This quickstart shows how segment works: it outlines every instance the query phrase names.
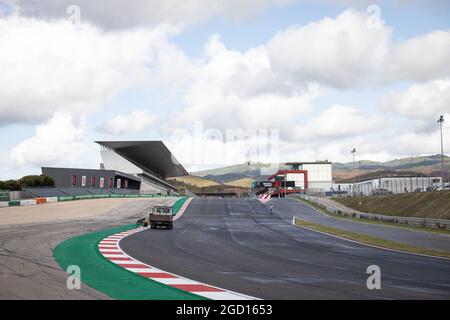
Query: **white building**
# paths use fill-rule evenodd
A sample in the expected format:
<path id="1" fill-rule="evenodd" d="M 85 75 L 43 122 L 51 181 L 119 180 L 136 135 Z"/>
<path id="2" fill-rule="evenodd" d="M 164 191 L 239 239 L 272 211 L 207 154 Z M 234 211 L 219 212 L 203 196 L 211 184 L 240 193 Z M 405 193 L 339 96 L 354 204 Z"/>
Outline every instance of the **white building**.
<path id="1" fill-rule="evenodd" d="M 401 177 L 381 177 L 360 181 L 355 181 L 355 189 L 353 190 L 353 182 L 339 183 L 333 184 L 333 191 L 341 192 L 345 192 L 349 194 L 353 194 L 353 192 L 359 195 L 370 195 L 374 193 L 376 189 L 385 189 L 393 193 L 402 193 L 413 192 L 419 189 L 424 190 L 428 188 L 438 187 L 442 185 L 442 178 L 435 176 L 431 177 L 423 176 L 405 176 Z"/>
<path id="2" fill-rule="evenodd" d="M 287 169 L 280 170 L 268 178 L 268 180 L 273 182 L 274 187 L 272 191 L 274 195 L 280 194 L 304 192 L 312 194 L 315 193 L 324 193 L 331 190 L 332 184 L 332 163 L 327 161 L 320 161 L 316 162 L 294 162 L 286 163 Z"/>
<path id="3" fill-rule="evenodd" d="M 311 192 L 325 192 L 330 190 L 332 186 L 333 182 L 332 177 L 332 163 L 327 161 L 319 161 L 315 162 L 290 162 L 285 164 L 291 169 L 294 170 L 307 171 L 307 189 Z"/>

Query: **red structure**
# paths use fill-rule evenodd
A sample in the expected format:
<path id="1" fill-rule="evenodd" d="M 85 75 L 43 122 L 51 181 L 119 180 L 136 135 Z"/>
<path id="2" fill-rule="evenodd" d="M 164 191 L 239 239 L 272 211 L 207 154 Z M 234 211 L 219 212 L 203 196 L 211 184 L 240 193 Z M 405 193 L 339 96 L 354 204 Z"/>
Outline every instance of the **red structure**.
<path id="1" fill-rule="evenodd" d="M 276 189 L 272 192 L 272 196 L 284 196 L 285 194 L 298 193 L 303 193 L 308 187 L 308 172 L 305 170 L 279 170 L 268 178 L 269 182 L 273 180 L 273 188 Z M 286 180 L 288 174 L 303 175 L 303 189 L 295 186 L 295 181 Z M 283 176 L 283 180 L 277 180 L 278 176 Z M 293 187 L 288 185 L 292 185 L 294 183 Z"/>

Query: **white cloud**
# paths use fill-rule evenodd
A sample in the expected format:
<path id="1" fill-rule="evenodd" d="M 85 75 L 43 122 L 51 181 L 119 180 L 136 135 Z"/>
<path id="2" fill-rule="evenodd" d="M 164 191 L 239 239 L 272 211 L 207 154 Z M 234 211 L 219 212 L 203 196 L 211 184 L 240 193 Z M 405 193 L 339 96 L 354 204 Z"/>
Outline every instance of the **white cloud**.
<path id="1" fill-rule="evenodd" d="M 95 26 L 84 24 L 77 30 L 69 22 L 58 20 L 45 21 L 15 16 L 0 19 L 0 119 L 0 126 L 20 122 L 47 122 L 37 127 L 36 135 L 22 142 L 11 151 L 10 156 L 19 165 L 34 165 L 58 163 L 62 154 L 75 162 L 84 157 L 81 153 L 84 130 L 69 114 L 87 115 L 124 90 L 144 84 L 151 90 L 181 103 L 172 113 L 159 114 L 157 123 L 151 109 L 116 116 L 103 122 L 99 129 L 109 133 L 144 132 L 150 127 L 185 127 L 196 121 L 203 121 L 207 127 L 223 130 L 232 128 L 249 129 L 280 128 L 284 146 L 280 154 L 306 160 L 327 159 L 347 159 L 350 147 L 360 146 L 361 155 L 378 159 L 404 151 L 394 143 L 402 143 L 402 147 L 419 152 L 435 148 L 420 146 L 430 136 L 399 131 L 395 139 L 384 138 L 381 145 L 371 135 L 374 131 L 387 129 L 381 117 L 364 113 L 356 107 L 334 105 L 311 120 L 297 127 L 295 136 L 286 134 L 313 111 L 313 104 L 324 86 L 351 89 L 401 80 L 443 78 L 411 86 L 407 91 L 394 94 L 383 100 L 383 105 L 406 121 L 432 118 L 435 125 L 435 113 L 449 113 L 449 69 L 448 31 L 434 32 L 392 45 L 391 28 L 384 26 L 379 30 L 367 28 L 367 14 L 349 9 L 333 19 L 327 18 L 302 26 L 295 26 L 281 31 L 265 44 L 242 51 L 230 50 L 214 35 L 206 45 L 204 57 L 199 60 L 189 59 L 181 49 L 166 38 L 175 29 L 161 28 L 145 31 L 141 29 L 102 32 Z M 105 26 L 124 27 L 133 15 L 133 2 L 130 15 L 121 21 L 106 21 L 106 11 L 93 20 Z M 241 162 L 246 157 L 240 144 L 230 143 L 225 150 Z M 155 15 L 157 21 L 185 20 L 169 10 L 169 17 Z M 135 25 L 146 24 L 146 7 L 140 7 L 142 16 Z M 55 141 L 49 132 L 60 132 L 66 144 Z M 242 4 L 235 1 L 222 4 L 232 11 Z M 204 147 L 217 148 L 217 142 L 198 142 Z M 197 10 L 194 2 L 178 10 Z M 159 2 L 163 13 L 171 4 Z M 75 146 L 70 155 L 64 145 Z M 90 5 L 86 1 L 86 7 L 82 6 L 82 15 Z M 408 130 L 415 122 L 405 122 Z M 64 129 L 56 122 L 66 124 Z M 262 1 L 269 6 L 272 1 Z"/>
<path id="2" fill-rule="evenodd" d="M 292 83 L 279 78 L 273 71 L 269 60 L 263 47 L 253 48 L 245 52 L 228 50 L 215 35 L 207 44 L 205 50 L 206 57 L 204 63 L 199 66 L 196 79 L 189 89 L 185 99 L 185 107 L 173 123 L 174 127 L 197 121 L 205 121 L 210 127 L 222 130 L 232 128 L 276 128 L 287 126 L 295 121 L 295 117 L 301 113 L 310 110 L 310 102 L 318 96 L 318 86 L 306 84 L 296 86 Z"/>
<path id="3" fill-rule="evenodd" d="M 153 63 L 155 48 L 165 44 L 167 30 L 163 28 L 147 31 L 104 33 L 89 24 L 76 28 L 66 21 L 47 22 L 15 16 L 0 19 L 0 42 L 2 46 L 0 53 L 0 126 L 16 122 L 40 122 L 50 118 L 58 110 L 73 112 L 79 114 L 86 114 L 99 108 L 109 99 L 118 93 L 143 82 L 150 72 L 147 64 Z"/>
<path id="4" fill-rule="evenodd" d="M 387 61 L 389 64 L 389 71 L 388 78 L 391 80 L 400 79 L 417 80 L 421 81 L 436 78 L 450 76 L 450 30 L 445 31 L 435 31 L 409 39 L 398 44 L 392 48 Z"/>
<path id="5" fill-rule="evenodd" d="M 126 115 L 118 115 L 112 118 L 105 121 L 98 129 L 103 132 L 113 134 L 135 133 L 140 132 L 148 131 L 155 127 L 155 120 L 158 118 L 153 114 L 147 111 L 139 110 L 133 110 L 130 114 Z"/>
<path id="6" fill-rule="evenodd" d="M 346 10 L 334 19 L 328 18 L 302 26 L 293 26 L 276 34 L 266 45 L 269 58 L 274 71 L 295 82 L 314 81 L 341 89 L 352 88 L 367 85 L 379 85 L 400 80 L 428 80 L 450 75 L 450 31 L 435 31 L 396 43 L 391 40 L 392 29 L 382 23 L 379 28 L 370 28 L 368 24 L 369 14 L 353 10 Z"/>
<path id="7" fill-rule="evenodd" d="M 386 129 L 388 123 L 378 115 L 365 114 L 359 108 L 348 106 L 335 105 L 323 111 L 315 118 L 297 127 L 295 131 L 296 138 L 302 141 L 315 141 L 324 139 L 333 140 L 359 135 L 371 133 L 381 128 Z"/>
<path id="8" fill-rule="evenodd" d="M 84 141 L 85 127 L 83 123 L 77 124 L 73 117 L 70 113 L 56 113 L 49 121 L 37 127 L 34 136 L 21 142 L 12 149 L 9 156 L 11 162 L 15 167 L 30 166 L 52 165 L 63 163 L 64 165 L 77 163 L 81 156 L 89 151 L 91 146 Z"/>
<path id="9" fill-rule="evenodd" d="M 337 87 L 344 88 L 355 86 L 365 83 L 382 68 L 390 47 L 390 28 L 383 26 L 377 29 L 367 27 L 368 16 L 364 13 L 351 10 L 346 10 L 335 19 L 327 18 L 302 26 L 295 26 L 279 32 L 267 44 L 268 53 L 275 70 L 282 72 L 284 76 L 299 81 L 315 81 Z"/>
<path id="10" fill-rule="evenodd" d="M 391 155 L 391 159 L 397 157 L 402 157 L 414 155 L 440 154 L 441 148 L 440 132 L 438 123 L 432 123 L 433 127 L 427 132 L 415 132 L 409 128 L 401 129 L 401 128 L 394 134 L 388 136 L 384 135 L 379 139 L 370 141 L 371 148 L 382 150 Z M 444 145 L 444 152 L 448 154 L 450 147 L 450 139 L 445 138 L 450 131 L 450 121 L 445 121 L 443 127 L 444 137 L 443 141 Z M 450 113 L 444 114 L 446 119 L 450 119 Z"/>
<path id="11" fill-rule="evenodd" d="M 108 29 L 126 28 L 144 26 L 153 26 L 165 23 L 182 27 L 203 22 L 215 16 L 224 16 L 232 20 L 248 18 L 271 6 L 284 5 L 293 1 L 290 0 L 187 0 L 181 2 L 177 0 L 135 0 L 125 3 L 121 0 L 110 0 L 106 3 L 101 1 L 79 0 L 75 2 L 71 0 L 8 0 L 20 13 L 29 16 L 43 18 L 65 18 L 67 6 L 75 4 L 80 7 L 82 20 L 84 19 Z"/>
<path id="12" fill-rule="evenodd" d="M 446 78 L 422 83 L 414 84 L 410 85 L 407 89 L 401 92 L 393 93 L 381 99 L 381 105 L 382 111 L 391 112 L 395 113 L 403 117 L 407 118 L 420 120 L 431 123 L 438 118 L 439 114 L 450 113 L 450 78 Z"/>

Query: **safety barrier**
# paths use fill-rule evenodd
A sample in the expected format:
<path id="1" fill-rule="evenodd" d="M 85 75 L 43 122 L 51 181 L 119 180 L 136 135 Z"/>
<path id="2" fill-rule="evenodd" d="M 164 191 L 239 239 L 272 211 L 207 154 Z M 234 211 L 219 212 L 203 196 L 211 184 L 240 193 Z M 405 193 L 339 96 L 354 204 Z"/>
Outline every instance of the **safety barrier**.
<path id="1" fill-rule="evenodd" d="M 38 202 L 34 199 L 27 199 L 25 200 L 20 200 L 20 206 L 36 205 L 37 203 Z"/>
<path id="2" fill-rule="evenodd" d="M 2 201 L 0 203 L 0 207 L 22 206 L 26 206 L 39 204 L 60 202 L 69 201 L 89 199 L 117 198 L 149 198 L 166 197 L 166 196 L 155 194 L 110 194 L 102 195 L 95 194 L 93 195 L 65 196 L 57 197 L 42 197 L 31 199 L 18 200 Z"/>
<path id="3" fill-rule="evenodd" d="M 302 195 L 295 195 L 310 202 L 311 202 L 333 214 L 348 217 L 360 219 L 372 220 L 382 222 L 400 224 L 418 227 L 422 227 L 438 229 L 443 229 L 450 230 L 450 220 L 427 218 L 408 217 L 392 216 L 370 213 L 363 213 L 350 210 L 343 210 L 329 205 L 322 202 L 318 199 L 314 197 L 310 196 Z"/>
<path id="4" fill-rule="evenodd" d="M 1 190 L 0 191 L 0 202 L 8 202 L 10 199 L 10 193 L 9 191 Z"/>
<path id="5" fill-rule="evenodd" d="M 43 204 L 47 202 L 47 199 L 45 198 L 40 197 L 42 198 L 35 198 L 36 202 L 36 204 Z"/>

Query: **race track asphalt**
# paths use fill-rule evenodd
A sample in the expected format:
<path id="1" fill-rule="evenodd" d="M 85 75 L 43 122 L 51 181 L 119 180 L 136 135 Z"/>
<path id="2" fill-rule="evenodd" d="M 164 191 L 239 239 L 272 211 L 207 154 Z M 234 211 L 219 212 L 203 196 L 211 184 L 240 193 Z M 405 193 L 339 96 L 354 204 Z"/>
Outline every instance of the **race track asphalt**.
<path id="1" fill-rule="evenodd" d="M 362 219 L 339 219 L 335 217 L 323 214 L 318 214 L 318 211 L 297 200 L 289 198 L 273 198 L 270 202 L 273 206 L 273 212 L 288 221 L 291 221 L 293 215 L 306 221 L 335 228 L 342 230 L 349 231 L 398 242 L 429 249 L 446 251 L 450 252 L 450 233 L 442 233 L 426 232 L 418 229 L 410 228 L 402 228 L 401 225 L 389 224 L 379 224 L 367 222 Z"/>
<path id="2" fill-rule="evenodd" d="M 213 285 L 264 299 L 450 299 L 450 260 L 426 257 L 373 248 L 293 226 L 289 212 L 281 214 L 275 210 L 272 215 L 257 199 L 231 199 L 197 198 L 192 201 L 183 217 L 175 223 L 173 230 L 147 230 L 123 239 L 120 244 L 126 253 L 141 261 L 166 271 Z M 369 275 L 365 272 L 370 264 L 381 267 L 381 290 L 369 290 L 365 284 Z M 297 213 L 310 208 L 299 201 L 294 208 Z"/>

